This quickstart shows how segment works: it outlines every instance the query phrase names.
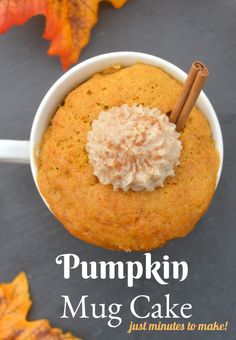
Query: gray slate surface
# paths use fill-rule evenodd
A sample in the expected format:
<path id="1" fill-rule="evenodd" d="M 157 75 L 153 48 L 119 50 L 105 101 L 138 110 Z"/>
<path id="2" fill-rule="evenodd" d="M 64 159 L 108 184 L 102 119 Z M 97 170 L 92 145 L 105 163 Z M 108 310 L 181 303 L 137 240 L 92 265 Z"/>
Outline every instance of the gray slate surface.
<path id="1" fill-rule="evenodd" d="M 0 164 L 0 282 L 9 281 L 19 272 L 23 270 L 28 274 L 34 304 L 29 318 L 48 318 L 54 325 L 73 332 L 87 340 L 164 339 L 236 339 L 236 254 L 235 250 L 236 234 L 236 211 L 235 206 L 236 192 L 235 177 L 236 171 L 235 138 L 236 116 L 235 108 L 236 68 L 236 2 L 232 0 L 131 0 L 121 11 L 116 11 L 107 4 L 101 6 L 99 23 L 93 31 L 90 45 L 82 53 L 81 60 L 104 52 L 120 50 L 135 50 L 154 54 L 167 59 L 187 71 L 191 61 L 198 58 L 205 61 L 210 68 L 211 76 L 206 87 L 206 92 L 213 104 L 219 116 L 223 131 L 225 147 L 225 159 L 222 179 L 214 199 L 207 214 L 188 237 L 170 242 L 164 249 L 153 251 L 153 257 L 158 261 L 165 253 L 175 260 L 184 260 L 188 262 L 190 269 L 189 278 L 182 283 L 175 282 L 167 287 L 158 286 L 154 281 L 138 281 L 133 289 L 127 287 L 124 281 L 103 281 L 83 280 L 76 273 L 69 282 L 62 279 L 61 269 L 55 265 L 55 257 L 60 253 L 77 253 L 85 260 L 142 260 L 144 255 L 137 253 L 128 254 L 113 252 L 91 246 L 74 238 L 60 225 L 43 205 L 34 186 L 29 166 L 23 165 L 12 165 Z M 62 72 L 57 58 L 49 58 L 46 54 L 48 43 L 42 39 L 45 21 L 41 16 L 33 19 L 23 27 L 14 28 L 5 35 L 0 37 L 0 138 L 24 139 L 28 138 L 32 121 L 37 108 L 44 94 Z M 152 333 L 127 335 L 126 330 L 131 319 L 127 304 L 132 297 L 142 293 L 150 295 L 154 303 L 158 302 L 164 294 L 170 293 L 175 301 L 182 303 L 188 301 L 193 304 L 193 322 L 229 321 L 229 331 L 221 333 Z M 119 301 L 126 305 L 122 315 L 124 320 L 122 325 L 117 329 L 107 328 L 106 321 L 91 319 L 60 320 L 59 316 L 62 310 L 62 301 L 59 296 L 64 293 L 68 293 L 73 301 L 85 294 L 90 295 L 90 302 L 108 302 Z"/>

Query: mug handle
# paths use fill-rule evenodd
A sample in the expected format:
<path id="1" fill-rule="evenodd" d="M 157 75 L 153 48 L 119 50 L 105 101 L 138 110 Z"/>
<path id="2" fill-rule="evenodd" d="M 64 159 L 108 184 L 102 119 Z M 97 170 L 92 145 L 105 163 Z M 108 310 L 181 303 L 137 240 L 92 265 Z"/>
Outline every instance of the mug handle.
<path id="1" fill-rule="evenodd" d="M 0 162 L 16 163 L 29 164 L 30 162 L 30 142 L 28 141 L 5 140 L 0 140 Z"/>

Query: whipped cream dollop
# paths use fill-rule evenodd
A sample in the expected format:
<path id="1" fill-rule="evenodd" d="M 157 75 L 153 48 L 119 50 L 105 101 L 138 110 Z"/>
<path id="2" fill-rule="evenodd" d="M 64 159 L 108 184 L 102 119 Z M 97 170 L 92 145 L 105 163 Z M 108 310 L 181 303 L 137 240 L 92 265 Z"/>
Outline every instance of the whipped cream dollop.
<path id="1" fill-rule="evenodd" d="M 94 174 L 103 185 L 112 184 L 114 190 L 121 189 L 124 191 L 131 189 L 134 191 L 143 191 L 141 190 L 153 191 L 158 187 L 163 186 L 166 178 L 175 175 L 175 166 L 179 165 L 179 158 L 182 146 L 175 124 L 169 122 L 169 118 L 166 114 L 162 114 L 157 108 L 152 108 L 134 105 L 130 106 L 125 104 L 119 107 L 114 107 L 106 111 L 101 111 L 97 119 L 92 122 L 92 129 L 88 134 L 86 148 L 90 162 L 94 170 Z"/>

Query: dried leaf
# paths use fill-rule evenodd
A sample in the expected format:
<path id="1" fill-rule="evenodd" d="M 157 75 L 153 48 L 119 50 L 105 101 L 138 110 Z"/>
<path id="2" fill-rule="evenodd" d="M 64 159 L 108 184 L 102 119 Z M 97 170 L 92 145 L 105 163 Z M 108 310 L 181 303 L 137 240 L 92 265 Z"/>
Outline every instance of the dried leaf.
<path id="1" fill-rule="evenodd" d="M 28 290 L 29 290 L 27 279 L 25 273 L 20 273 L 11 284 L 0 284 L 0 340 L 37 340 L 42 339 L 49 340 L 80 340 L 69 333 L 65 334 L 64 335 L 60 329 L 52 328 L 47 320 L 31 321 L 26 321 L 27 314 L 31 305 L 31 302 Z"/>
<path id="2" fill-rule="evenodd" d="M 46 18 L 46 27 L 44 35 L 44 38 L 52 41 L 48 52 L 51 55 L 59 55 L 64 69 L 68 68 L 72 64 L 76 62 L 80 55 L 82 48 L 86 46 L 90 38 L 90 31 L 97 21 L 99 3 L 104 0 L 25 0 L 0 0 L 0 33 L 3 33 L 14 25 L 21 25 L 23 24 L 34 15 L 43 14 Z M 128 0 L 105 0 L 110 2 L 117 9 L 123 6 Z"/>
<path id="3" fill-rule="evenodd" d="M 40 14 L 45 14 L 46 7 L 45 6 L 46 3 L 45 0 L 40 1 L 40 0 L 0 0 L 0 33 L 4 33 L 6 31 L 11 27 L 15 25 L 22 25 L 33 16 Z"/>

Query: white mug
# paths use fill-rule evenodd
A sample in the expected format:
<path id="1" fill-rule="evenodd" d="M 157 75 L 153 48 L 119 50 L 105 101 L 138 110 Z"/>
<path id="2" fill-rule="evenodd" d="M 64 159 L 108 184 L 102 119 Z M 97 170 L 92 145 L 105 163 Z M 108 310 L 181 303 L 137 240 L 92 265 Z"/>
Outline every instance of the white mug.
<path id="1" fill-rule="evenodd" d="M 40 105 L 35 116 L 32 127 L 29 141 L 0 140 L 0 161 L 6 162 L 27 163 L 31 165 L 32 174 L 37 188 L 43 200 L 48 207 L 50 209 L 45 199 L 40 192 L 37 182 L 37 166 L 35 158 L 35 146 L 39 144 L 42 138 L 44 132 L 47 128 L 51 118 L 68 93 L 77 86 L 86 80 L 95 73 L 103 70 L 115 64 L 120 64 L 124 66 L 129 66 L 137 62 L 141 62 L 160 67 L 179 81 L 183 83 L 188 75 L 176 66 L 158 57 L 144 53 L 134 52 L 114 52 L 101 55 L 91 58 L 76 65 L 61 76 L 47 92 Z M 196 105 L 205 115 L 211 127 L 213 138 L 220 157 L 220 162 L 217 179 L 217 186 L 221 175 L 223 160 L 223 141 L 222 134 L 218 119 L 215 111 L 209 100 L 205 94 L 201 92 Z"/>

